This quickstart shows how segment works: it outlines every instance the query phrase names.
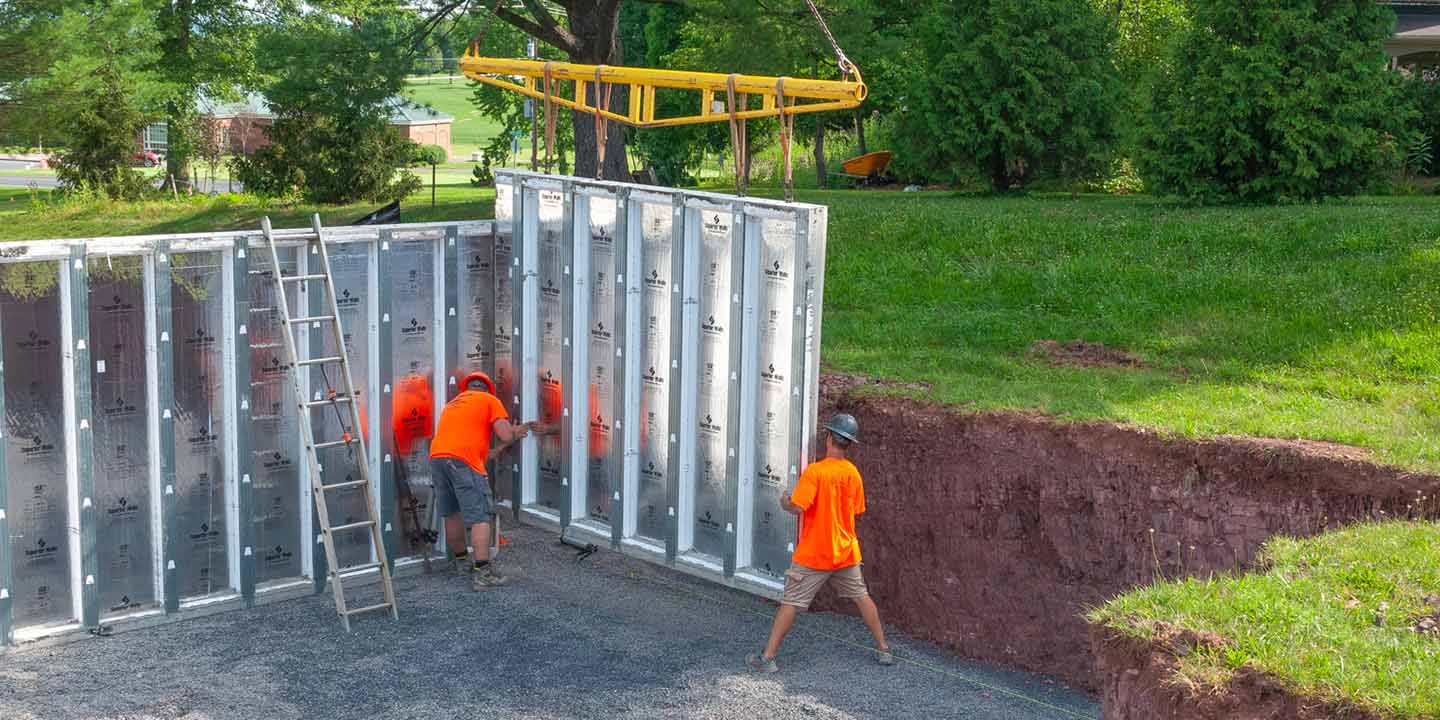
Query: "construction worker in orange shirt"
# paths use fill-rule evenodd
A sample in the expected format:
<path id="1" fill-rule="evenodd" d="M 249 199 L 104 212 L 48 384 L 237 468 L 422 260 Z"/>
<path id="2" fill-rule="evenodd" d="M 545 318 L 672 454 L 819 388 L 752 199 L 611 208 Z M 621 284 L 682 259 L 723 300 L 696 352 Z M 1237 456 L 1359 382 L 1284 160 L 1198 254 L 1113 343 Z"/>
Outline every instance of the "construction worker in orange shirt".
<path id="1" fill-rule="evenodd" d="M 461 383 L 461 392 L 444 407 L 432 441 L 430 455 L 437 507 L 444 520 L 447 543 L 460 571 L 472 573 L 472 589 L 482 591 L 506 584 L 506 579 L 495 570 L 490 561 L 491 517 L 495 511 L 485 466 L 490 453 L 492 432 L 502 448 L 522 439 L 531 431 L 531 424 L 512 424 L 504 407 L 495 394 L 495 384 L 483 373 L 476 372 L 466 376 Z M 474 549 L 473 562 L 467 563 L 465 526 L 469 527 L 470 544 Z"/>
<path id="2" fill-rule="evenodd" d="M 753 670 L 762 673 L 777 673 L 776 655 L 784 638 L 793 626 L 799 611 L 807 609 L 820 589 L 829 583 L 841 598 L 853 601 L 873 636 L 879 664 L 889 666 L 896 661 L 886 640 L 877 607 L 868 594 L 861 569 L 861 552 L 854 519 L 865 511 L 863 482 L 858 470 L 848 458 L 849 449 L 858 442 L 858 422 L 849 414 L 836 414 L 825 426 L 823 459 L 808 466 L 802 474 L 793 493 L 781 499 L 782 509 L 801 518 L 800 539 L 787 572 L 782 604 L 775 617 L 767 644 L 761 653 L 748 656 L 745 663 Z"/>

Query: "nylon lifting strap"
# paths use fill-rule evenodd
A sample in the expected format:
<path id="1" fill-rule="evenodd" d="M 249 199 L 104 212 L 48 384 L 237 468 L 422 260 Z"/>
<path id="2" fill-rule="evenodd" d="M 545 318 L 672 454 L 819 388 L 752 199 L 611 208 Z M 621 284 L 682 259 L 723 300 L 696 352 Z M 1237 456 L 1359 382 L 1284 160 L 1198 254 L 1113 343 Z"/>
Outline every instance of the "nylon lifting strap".
<path id="1" fill-rule="evenodd" d="M 552 74 L 553 62 L 545 62 L 543 76 L 544 88 L 545 141 L 545 172 L 549 175 L 552 171 L 553 146 L 555 142 L 556 124 L 556 118 L 554 110 L 552 97 L 553 93 L 553 82 Z"/>
<path id="2" fill-rule="evenodd" d="M 603 114 L 603 110 L 609 109 L 613 85 L 604 84 L 603 100 L 601 94 L 603 65 L 596 65 L 594 83 L 595 105 L 595 123 L 597 150 L 597 161 L 594 176 L 597 180 L 602 178 L 603 170 L 605 164 L 608 136 L 608 121 Z"/>
<path id="3" fill-rule="evenodd" d="M 747 121 L 736 117 L 740 109 L 748 104 L 748 95 L 740 94 L 737 101 L 737 94 L 735 90 L 736 74 L 731 74 L 727 81 L 727 101 L 732 148 L 734 159 L 737 195 L 744 196 L 748 188 L 748 178 L 745 172 L 745 164 L 747 156 Z"/>
<path id="4" fill-rule="evenodd" d="M 782 77 L 777 80 L 776 89 L 777 106 L 781 112 L 779 116 L 780 128 L 780 141 L 783 158 L 783 173 L 784 197 L 786 202 L 793 202 L 793 181 L 792 144 L 795 118 L 795 114 L 785 112 L 788 107 L 784 91 L 786 78 Z"/>

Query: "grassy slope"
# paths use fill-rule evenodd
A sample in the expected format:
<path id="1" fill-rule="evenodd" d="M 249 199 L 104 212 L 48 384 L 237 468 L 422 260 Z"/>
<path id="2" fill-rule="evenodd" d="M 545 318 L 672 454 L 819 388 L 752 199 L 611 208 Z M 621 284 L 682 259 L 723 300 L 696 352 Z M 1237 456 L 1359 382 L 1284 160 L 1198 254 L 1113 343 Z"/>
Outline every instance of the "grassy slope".
<path id="1" fill-rule="evenodd" d="M 416 102 L 449 114 L 456 118 L 452 128 L 452 161 L 468 161 L 470 154 L 488 144 L 503 131 L 501 125 L 492 119 L 481 116 L 475 106 L 470 102 L 473 84 L 467 80 L 456 80 L 452 83 L 444 80 L 412 81 L 407 88 L 407 95 Z"/>
<path id="2" fill-rule="evenodd" d="M 1126 595 L 1091 613 L 1090 619 L 1134 636 L 1151 639 L 1163 626 L 1217 634 L 1234 644 L 1227 648 L 1203 648 L 1180 660 L 1178 681 L 1201 691 L 1223 684 L 1233 670 L 1248 664 L 1273 674 L 1307 695 L 1345 701 L 1393 718 L 1440 718 L 1440 640 L 1415 633 L 1418 618 L 1437 611 L 1425 599 L 1440 594 L 1440 524 L 1400 522 L 1356 527 L 1307 540 L 1275 539 L 1262 553 L 1268 569 L 1251 575 L 1165 583 Z"/>
<path id="3" fill-rule="evenodd" d="M 1440 204 L 1432 200 L 1360 200 L 1314 207 L 1251 209 L 1186 209 L 1143 198 L 959 198 L 937 194 L 831 192 L 802 192 L 799 199 L 831 205 L 824 360 L 837 369 L 931 384 L 927 397 L 980 409 L 1039 409 L 1069 418 L 1122 420 L 1186 435 L 1237 434 L 1336 441 L 1368 448 L 1381 461 L 1440 471 Z M 0 193 L 0 240 L 250 228 L 267 212 L 281 226 L 305 225 L 311 207 L 237 205 L 232 202 L 61 207 L 41 212 L 14 212 Z M 1129 351 L 1151 365 L 1148 369 L 1089 369 L 1052 366 L 1029 355 L 1030 346 L 1043 339 L 1093 341 Z M 428 208 L 428 187 L 405 206 L 405 221 L 490 217 L 494 193 L 453 185 L 440 187 L 439 208 Z M 374 208 L 369 204 L 321 210 L 328 223 L 350 222 Z"/>
<path id="4" fill-rule="evenodd" d="M 1188 435 L 1239 434 L 1334 441 L 1371 448 L 1378 460 L 1440 470 L 1440 204 L 1432 200 L 1360 200 L 1314 207 L 1187 209 L 1142 198 L 962 199 L 938 195 L 823 193 L 801 195 L 832 206 L 827 280 L 824 360 L 834 368 L 932 384 L 931 398 L 983 409 L 1032 408 L 1071 417 L 1127 421 Z M 1029 356 L 1029 347 L 1043 339 L 1096 341 L 1134 353 L 1153 367 L 1145 370 L 1054 368 Z"/>

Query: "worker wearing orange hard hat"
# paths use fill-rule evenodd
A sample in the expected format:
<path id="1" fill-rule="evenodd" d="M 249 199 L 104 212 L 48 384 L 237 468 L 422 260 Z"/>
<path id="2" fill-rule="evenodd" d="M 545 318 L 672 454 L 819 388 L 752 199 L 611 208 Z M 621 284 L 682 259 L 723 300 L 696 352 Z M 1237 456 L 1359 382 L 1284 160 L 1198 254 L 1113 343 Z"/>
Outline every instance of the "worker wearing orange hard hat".
<path id="1" fill-rule="evenodd" d="M 431 444 L 430 455 L 437 507 L 444 520 L 447 542 L 460 570 L 472 573 L 472 589 L 480 591 L 505 584 L 506 580 L 490 563 L 491 518 L 494 508 L 485 464 L 490 454 L 492 433 L 502 448 L 526 436 L 531 429 L 529 424 L 512 424 L 504 407 L 495 394 L 495 385 L 487 375 L 475 371 L 461 381 L 459 394 L 444 406 Z M 472 563 L 466 563 L 466 526 L 474 555 Z"/>

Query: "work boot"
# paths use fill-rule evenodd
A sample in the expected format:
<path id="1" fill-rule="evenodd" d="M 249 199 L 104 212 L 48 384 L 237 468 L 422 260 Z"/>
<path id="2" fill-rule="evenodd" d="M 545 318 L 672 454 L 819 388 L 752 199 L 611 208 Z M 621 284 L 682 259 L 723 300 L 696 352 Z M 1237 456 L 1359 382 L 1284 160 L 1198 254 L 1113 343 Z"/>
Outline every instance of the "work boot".
<path id="1" fill-rule="evenodd" d="M 496 572 L 493 564 L 479 569 L 472 569 L 473 574 L 471 579 L 472 585 L 472 589 L 477 592 L 482 592 L 489 589 L 505 585 L 508 581 L 508 579 Z"/>
<path id="2" fill-rule="evenodd" d="M 877 661 L 880 666 L 893 666 L 896 662 L 896 658 L 889 648 L 877 649 Z"/>
<path id="3" fill-rule="evenodd" d="M 752 671 L 763 674 L 772 674 L 778 672 L 779 668 L 776 662 L 773 658 L 766 658 L 760 653 L 748 655 L 746 659 L 746 664 Z"/>

